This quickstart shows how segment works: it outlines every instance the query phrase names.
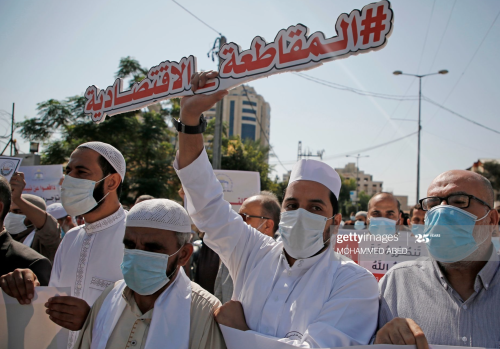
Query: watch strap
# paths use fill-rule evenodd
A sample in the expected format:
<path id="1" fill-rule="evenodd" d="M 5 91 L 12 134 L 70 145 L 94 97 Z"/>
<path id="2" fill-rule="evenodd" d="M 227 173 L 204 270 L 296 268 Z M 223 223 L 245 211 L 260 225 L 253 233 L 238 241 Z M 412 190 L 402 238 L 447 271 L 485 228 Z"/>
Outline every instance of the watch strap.
<path id="1" fill-rule="evenodd" d="M 199 125 L 193 126 L 189 126 L 184 124 L 180 121 L 174 118 L 172 118 L 173 124 L 177 131 L 180 132 L 187 134 L 200 134 L 204 132 L 206 130 L 207 124 L 206 120 L 203 114 L 202 114 L 199 119 L 200 121 Z"/>

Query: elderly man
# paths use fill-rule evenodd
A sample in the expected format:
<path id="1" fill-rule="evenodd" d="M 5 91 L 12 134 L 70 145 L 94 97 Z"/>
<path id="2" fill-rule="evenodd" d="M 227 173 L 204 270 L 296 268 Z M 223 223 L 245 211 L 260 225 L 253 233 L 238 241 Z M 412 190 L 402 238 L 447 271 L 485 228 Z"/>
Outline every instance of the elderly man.
<path id="1" fill-rule="evenodd" d="M 8 213 L 11 206 L 11 188 L 5 177 L 0 176 L 0 277 L 0 286 L 6 293 L 14 296 L 18 295 L 16 286 L 11 290 L 9 285 L 15 285 L 18 280 L 21 281 L 25 278 L 33 278 L 33 283 L 28 284 L 29 292 L 33 292 L 34 286 L 46 286 L 49 281 L 51 269 L 51 264 L 49 260 L 29 247 L 21 243 L 14 240 L 4 226 L 4 221 Z M 21 283 L 18 287 L 25 287 Z M 32 270 L 26 269 L 17 269 L 20 268 L 29 268 Z M 25 272 L 29 270 L 29 274 Z"/>
<path id="2" fill-rule="evenodd" d="M 268 191 L 262 191 L 260 194 L 247 198 L 239 209 L 239 213 L 245 222 L 263 234 L 276 239 L 281 209 L 279 202 L 275 194 Z M 214 290 L 214 294 L 223 304 L 231 300 L 234 288 L 233 281 L 225 264 L 221 263 L 215 282 Z"/>
<path id="3" fill-rule="evenodd" d="M 61 230 L 61 238 L 70 230 L 76 227 L 76 225 L 72 217 L 68 215 L 61 203 L 55 203 L 47 206 L 47 213 L 56 219 L 58 223 Z"/>
<path id="4" fill-rule="evenodd" d="M 489 181 L 478 173 L 462 170 L 453 170 L 439 175 L 431 184 L 427 192 L 427 197 L 421 200 L 422 209 L 426 211 L 425 224 L 426 243 L 431 257 L 425 261 L 404 262 L 393 267 L 380 282 L 381 306 L 379 318 L 379 329 L 375 343 L 380 344 L 416 344 L 419 349 L 427 348 L 429 344 L 497 348 L 500 336 L 500 284 L 499 257 L 493 250 L 491 241 L 492 231 L 497 228 L 498 212 L 492 209 L 494 200 L 493 190 Z"/>
<path id="5" fill-rule="evenodd" d="M 126 167 L 123 155 L 115 148 L 108 144 L 100 142 L 89 142 L 81 145 L 72 153 L 66 168 L 66 174 L 62 187 L 61 199 L 63 206 L 70 216 L 83 215 L 86 224 L 68 232 L 62 241 L 56 253 L 49 286 L 72 288 L 72 296 L 64 299 L 67 303 L 68 308 L 77 311 L 81 304 L 90 307 L 107 287 L 123 277 L 120 267 L 123 257 L 123 249 L 121 244 L 125 230 L 125 223 L 126 215 L 119 201 L 122 185 L 125 175 Z M 70 332 L 68 348 L 71 349 L 77 337 L 78 332 Z M 21 299 L 29 302 L 33 295 L 20 290 Z M 53 321 L 58 319 L 53 315 Z"/>
<path id="6" fill-rule="evenodd" d="M 400 205 L 399 201 L 390 193 L 382 192 L 374 195 L 370 200 L 368 204 L 368 214 L 369 230 L 372 235 L 395 234 L 397 230 L 397 225 L 401 224 Z"/>
<path id="7" fill-rule="evenodd" d="M 336 253 L 330 248 L 330 238 L 337 230 L 341 220 L 337 201 L 341 183 L 340 176 L 329 166 L 316 160 L 302 160 L 293 168 L 283 203 L 279 226 L 282 240 L 278 242 L 247 225 L 223 198 L 222 188 L 213 171 L 204 147 L 202 132 L 206 123 L 200 114 L 210 108 L 228 92 L 220 91 L 211 95 L 198 95 L 182 98 L 180 120 L 175 122 L 179 135 L 179 150 L 174 165 L 185 192 L 188 210 L 194 222 L 205 234 L 204 242 L 216 252 L 227 267 L 234 282 L 234 300 L 227 302 L 215 313 L 218 323 L 241 330 L 252 330 L 296 346 L 323 347 L 334 347 L 368 343 L 376 327 L 378 310 L 378 293 L 376 280 L 368 271 Z M 194 74 L 192 81 L 193 90 L 205 86 L 207 79 L 216 77 L 217 72 L 205 72 L 200 75 Z"/>
<path id="8" fill-rule="evenodd" d="M 56 252 L 60 242 L 60 231 L 56 219 L 46 212 L 46 202 L 40 197 L 29 194 L 21 194 L 26 184 L 23 173 L 17 172 L 11 178 L 10 183 L 12 190 L 12 202 L 10 212 L 6 218 L 5 223 L 7 229 L 14 240 L 20 242 L 36 251 L 46 257 L 53 263 Z"/>
<path id="9" fill-rule="evenodd" d="M 212 295 L 193 282 L 186 276 L 182 267 L 189 261 L 193 249 L 190 243 L 191 233 L 190 219 L 184 208 L 171 200 L 163 199 L 151 199 L 134 206 L 128 214 L 124 239 L 125 251 L 121 267 L 124 279 L 109 286 L 101 295 L 94 304 L 88 315 L 68 319 L 74 323 L 84 324 L 74 348 L 160 348 L 221 349 L 226 347 L 212 312 L 220 306 L 220 302 Z M 67 297 L 53 297 L 46 305 L 48 314 L 62 319 L 67 309 L 59 303 Z M 68 322 L 61 319 L 58 324 L 67 328 Z"/>

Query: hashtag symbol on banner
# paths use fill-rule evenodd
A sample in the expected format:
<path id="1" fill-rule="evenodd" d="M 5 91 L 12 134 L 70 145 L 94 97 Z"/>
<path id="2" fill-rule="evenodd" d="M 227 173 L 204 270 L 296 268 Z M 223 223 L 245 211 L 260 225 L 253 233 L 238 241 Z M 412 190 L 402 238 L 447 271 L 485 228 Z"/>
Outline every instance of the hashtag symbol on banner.
<path id="1" fill-rule="evenodd" d="M 379 6 L 375 17 L 373 17 L 373 8 L 368 9 L 366 14 L 366 18 L 362 20 L 361 24 L 363 28 L 360 33 L 363 38 L 363 44 L 365 45 L 369 43 L 370 35 L 374 33 L 374 42 L 380 41 L 381 32 L 385 30 L 386 26 L 382 22 L 387 19 L 387 14 L 384 13 L 384 6 Z"/>

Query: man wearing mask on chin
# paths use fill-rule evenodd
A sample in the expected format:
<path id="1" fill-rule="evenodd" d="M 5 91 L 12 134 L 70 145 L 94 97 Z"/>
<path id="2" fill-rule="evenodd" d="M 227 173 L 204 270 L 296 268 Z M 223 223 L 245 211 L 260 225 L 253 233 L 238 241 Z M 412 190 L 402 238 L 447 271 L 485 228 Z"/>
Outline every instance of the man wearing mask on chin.
<path id="1" fill-rule="evenodd" d="M 282 241 L 277 241 L 259 232 L 242 219 L 223 198 L 222 188 L 213 171 L 203 144 L 204 118 L 199 116 L 226 95 L 228 91 L 220 91 L 210 95 L 198 95 L 182 98 L 180 120 L 174 122 L 179 133 L 179 150 L 174 165 L 185 192 L 188 211 L 196 226 L 205 232 L 204 242 L 216 252 L 228 268 L 234 283 L 233 299 L 225 304 L 215 312 L 216 320 L 222 325 L 244 331 L 252 330 L 282 342 L 305 347 L 334 347 L 368 343 L 376 327 L 378 310 L 378 292 L 376 280 L 368 271 L 336 253 L 329 247 L 331 235 L 335 233 L 341 220 L 337 200 L 341 184 L 340 176 L 329 166 L 316 160 L 300 160 L 292 171 L 288 187 L 285 193 L 279 225 Z M 216 71 L 192 75 L 193 90 L 204 86 L 208 79 L 217 77 Z"/>
<path id="2" fill-rule="evenodd" d="M 395 234 L 397 230 L 397 225 L 401 224 L 400 209 L 400 202 L 390 193 L 382 192 L 374 195 L 370 200 L 368 204 L 368 216 L 369 232 L 374 235 L 384 235 Z"/>
<path id="3" fill-rule="evenodd" d="M 390 269 L 380 282 L 381 308 L 379 318 L 379 330 L 376 336 L 375 344 L 416 344 L 418 349 L 427 349 L 429 344 L 494 348 L 498 347 L 500 335 L 500 283 L 499 256 L 494 252 L 491 240 L 492 232 L 497 228 L 498 212 L 493 209 L 494 193 L 490 182 L 480 174 L 463 170 L 453 170 L 441 174 L 433 181 L 428 189 L 426 198 L 420 200 L 421 207 L 426 212 L 424 234 L 430 257 L 426 260 L 420 260 L 401 263 Z"/>
<path id="4" fill-rule="evenodd" d="M 127 215 L 126 229 L 121 248 L 126 247 L 122 264 L 123 279 L 111 284 L 96 301 L 90 311 L 83 309 L 78 317 L 65 318 L 66 310 L 58 305 L 66 297 L 53 297 L 46 305 L 49 314 L 60 326 L 81 329 L 79 337 L 75 345 L 75 349 L 134 348 L 148 348 L 225 349 L 224 341 L 213 315 L 213 310 L 220 306 L 220 302 L 212 295 L 195 283 L 191 282 L 184 272 L 183 266 L 187 264 L 193 251 L 193 247 L 189 242 L 191 238 L 191 226 L 189 216 L 183 207 L 173 201 L 165 199 L 151 199 L 135 205 Z"/>
<path id="5" fill-rule="evenodd" d="M 126 213 L 120 205 L 119 198 L 126 169 L 125 161 L 121 153 L 111 145 L 100 142 L 89 142 L 81 145 L 72 153 L 66 168 L 66 175 L 62 185 L 61 200 L 64 208 L 70 216 L 82 215 L 85 220 L 85 225 L 74 228 L 66 234 L 57 251 L 50 279 L 49 286 L 73 288 L 71 297 L 65 297 L 64 301 L 67 308 L 76 312 L 84 305 L 88 309 L 108 286 L 123 278 L 120 266 L 123 256 L 122 242 L 125 230 Z M 70 332 L 67 348 L 72 348 L 78 334 L 77 332 Z M 29 302 L 33 295 L 20 291 L 18 299 Z M 71 316 L 76 318 L 78 313 Z"/>
<path id="6" fill-rule="evenodd" d="M 21 194 L 26 184 L 23 172 L 16 172 L 12 177 L 10 181 L 10 185 L 12 189 L 12 202 L 9 213 L 6 218 L 4 223 L 13 240 L 20 242 L 46 257 L 52 262 L 60 242 L 59 228 L 56 219 L 46 212 L 46 204 L 43 198 L 29 194 Z"/>

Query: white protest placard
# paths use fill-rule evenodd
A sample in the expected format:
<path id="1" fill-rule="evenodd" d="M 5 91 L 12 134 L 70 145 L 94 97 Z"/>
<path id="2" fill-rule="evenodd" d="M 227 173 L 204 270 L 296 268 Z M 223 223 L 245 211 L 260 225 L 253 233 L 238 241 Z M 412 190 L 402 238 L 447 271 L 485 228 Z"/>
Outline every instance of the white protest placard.
<path id="1" fill-rule="evenodd" d="M 365 234 L 372 239 L 364 239 L 359 242 L 358 264 L 370 271 L 375 276 L 378 282 L 385 275 L 390 268 L 399 263 L 407 261 L 414 261 L 420 258 L 424 258 L 428 256 L 428 251 L 425 242 L 418 242 L 417 238 L 406 232 L 400 232 L 399 234 L 390 236 L 382 235 L 376 235 Z M 381 239 L 376 240 L 377 236 Z M 392 240 L 387 238 L 391 236 Z"/>
<path id="2" fill-rule="evenodd" d="M 63 165 L 40 165 L 36 166 L 21 166 L 18 171 L 24 173 L 26 184 L 22 194 L 32 194 L 40 197 L 45 200 L 47 205 L 55 203 L 60 203 L 61 187 L 60 183 L 63 176 Z"/>
<path id="3" fill-rule="evenodd" d="M 327 62 L 381 49 L 385 46 L 393 28 L 393 12 L 389 1 L 383 0 L 364 6 L 361 11 L 355 9 L 349 14 L 343 13 L 337 19 L 335 26 L 336 35 L 327 38 L 323 32 L 315 32 L 309 35 L 309 29 L 302 24 L 293 25 L 278 32 L 273 42 L 268 43 L 260 36 L 254 37 L 248 50 L 242 51 L 239 45 L 233 42 L 227 43 L 220 48 L 218 55 L 222 63 L 219 70 L 219 76 L 208 81 L 206 85 L 195 92 L 191 91 L 191 75 L 198 70 L 195 56 L 182 57 L 178 62 L 167 60 L 150 69 L 145 79 L 134 84 L 130 90 L 123 91 L 123 79 L 117 78 L 113 84 L 105 89 L 100 89 L 93 85 L 88 87 L 84 95 L 87 100 L 83 111 L 97 123 L 104 121 L 105 117 L 140 109 L 163 100 L 197 94 L 211 94 L 221 90 L 230 89 L 250 81 L 280 73 L 302 71 L 318 67 Z"/>
<path id="4" fill-rule="evenodd" d="M 10 157 L 4 156 L 0 156 L 0 174 L 6 178 L 9 182 L 14 173 L 17 171 L 22 161 L 22 158 Z"/>
<path id="5" fill-rule="evenodd" d="M 242 204 L 247 198 L 260 193 L 260 176 L 259 172 L 247 171 L 221 170 L 213 170 L 216 176 L 222 186 L 224 195 L 224 199 L 230 203 L 235 211 L 238 212 Z"/>
<path id="6" fill-rule="evenodd" d="M 52 296 L 67 296 L 71 294 L 71 288 L 41 287 L 36 287 L 34 297 L 30 305 L 22 305 L 14 298 L 7 295 L 2 291 L 0 294 L 0 348 L 33 349 L 63 349 L 67 348 L 69 331 L 57 325 L 50 320 L 44 305 Z"/>
<path id="7" fill-rule="evenodd" d="M 297 347 L 287 343 L 279 342 L 276 338 L 267 336 L 253 331 L 242 331 L 222 325 L 219 326 L 224 337 L 227 349 L 296 349 Z M 417 349 L 416 345 L 401 345 L 379 344 L 375 344 L 373 345 L 359 345 L 344 347 L 338 347 L 334 349 Z M 457 346 L 437 345 L 429 344 L 430 349 L 462 349 L 465 347 Z M 468 347 L 471 349 L 486 349 L 481 347 Z M 319 348 L 322 349 L 331 349 L 329 348 Z"/>

